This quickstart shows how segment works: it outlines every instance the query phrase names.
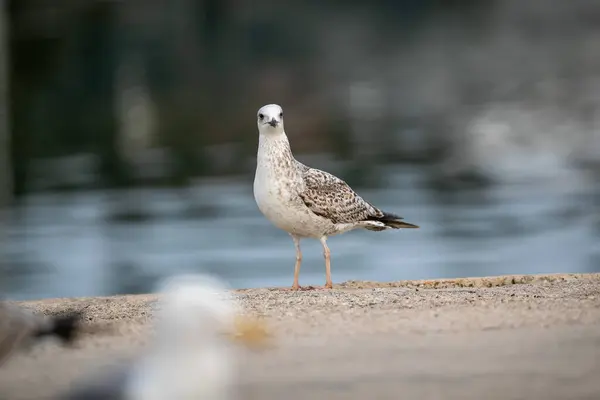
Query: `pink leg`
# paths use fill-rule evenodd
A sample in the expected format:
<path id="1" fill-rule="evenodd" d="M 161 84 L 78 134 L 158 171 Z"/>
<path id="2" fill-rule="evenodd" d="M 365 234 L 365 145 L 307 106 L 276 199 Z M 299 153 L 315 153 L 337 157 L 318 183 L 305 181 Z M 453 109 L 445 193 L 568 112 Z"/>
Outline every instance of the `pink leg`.
<path id="1" fill-rule="evenodd" d="M 296 259 L 294 271 L 294 279 L 293 284 L 291 290 L 300 290 L 301 288 L 299 284 L 299 275 L 302 259 L 302 254 L 300 246 L 300 240 L 297 236 L 291 235 L 294 242 L 295 247 L 296 251 Z"/>
<path id="2" fill-rule="evenodd" d="M 330 255 L 330 251 L 327 245 L 326 240 L 327 242 L 327 236 L 323 236 L 320 240 L 322 244 L 324 252 L 325 263 L 326 271 L 326 282 L 324 288 L 325 289 L 332 289 L 333 287 L 331 276 Z"/>

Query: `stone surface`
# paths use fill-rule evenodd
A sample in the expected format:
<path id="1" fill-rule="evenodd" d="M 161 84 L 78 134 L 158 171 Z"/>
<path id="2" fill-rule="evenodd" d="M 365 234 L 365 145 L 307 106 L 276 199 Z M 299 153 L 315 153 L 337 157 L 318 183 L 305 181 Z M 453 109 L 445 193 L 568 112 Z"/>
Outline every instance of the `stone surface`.
<path id="1" fill-rule="evenodd" d="M 241 353 L 239 390 L 241 399 L 482 399 L 600 399 L 600 274 L 577 274 L 573 275 L 521 276 L 385 283 L 349 282 L 335 286 L 334 290 L 290 292 L 273 288 L 237 290 L 238 296 L 247 314 L 264 319 L 273 335 L 272 348 Z M 81 309 L 86 317 L 85 332 L 76 348 L 64 349 L 49 341 L 13 358 L 0 369 L 0 399 L 43 399 L 68 388 L 74 381 L 97 369 L 133 355 L 143 347 L 151 333 L 150 322 L 157 298 L 154 294 L 105 298 L 51 299 L 20 303 L 37 312 L 51 315 Z"/>

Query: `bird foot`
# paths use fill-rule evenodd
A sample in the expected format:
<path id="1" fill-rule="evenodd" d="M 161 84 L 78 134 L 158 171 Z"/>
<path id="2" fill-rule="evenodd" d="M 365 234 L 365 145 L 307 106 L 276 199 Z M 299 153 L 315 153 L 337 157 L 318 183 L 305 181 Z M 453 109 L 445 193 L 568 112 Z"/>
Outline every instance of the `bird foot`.
<path id="1" fill-rule="evenodd" d="M 309 286 L 305 289 L 303 290 L 330 290 L 332 289 L 332 285 L 327 285 L 327 284 L 323 286 Z"/>
<path id="2" fill-rule="evenodd" d="M 310 290 L 311 288 L 311 286 L 306 286 L 308 287 L 296 285 L 298 286 L 294 286 L 286 288 L 282 288 L 281 290 L 286 291 L 303 291 Z"/>
<path id="3" fill-rule="evenodd" d="M 310 285 L 308 286 L 294 286 L 287 288 L 281 288 L 281 290 L 286 291 L 303 291 L 322 290 L 328 290 L 333 288 L 326 285 L 324 286 L 314 286 Z"/>
<path id="4" fill-rule="evenodd" d="M 281 288 L 281 290 L 286 291 L 301 291 L 322 290 L 328 290 L 333 289 L 333 288 L 332 284 L 326 284 L 323 286 L 314 286 L 310 285 L 308 286 L 292 285 L 291 287 L 285 288 Z"/>

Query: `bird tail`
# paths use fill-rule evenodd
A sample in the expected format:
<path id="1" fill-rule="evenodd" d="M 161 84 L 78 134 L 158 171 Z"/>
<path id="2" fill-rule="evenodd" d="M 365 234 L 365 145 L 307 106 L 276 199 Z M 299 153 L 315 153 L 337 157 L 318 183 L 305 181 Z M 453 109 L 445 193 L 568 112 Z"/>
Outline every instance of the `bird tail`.
<path id="1" fill-rule="evenodd" d="M 69 343 L 73 341 L 79 329 L 79 322 L 81 318 L 81 313 L 74 313 L 64 316 L 53 317 L 46 325 L 37 332 L 35 336 L 41 337 L 44 336 L 54 336 L 60 339 L 64 343 Z"/>
<path id="2" fill-rule="evenodd" d="M 403 218 L 391 213 L 383 212 L 383 216 L 379 218 L 369 218 L 372 220 L 377 221 L 383 223 L 387 227 L 394 229 L 409 228 L 419 228 L 419 226 L 403 221 Z"/>

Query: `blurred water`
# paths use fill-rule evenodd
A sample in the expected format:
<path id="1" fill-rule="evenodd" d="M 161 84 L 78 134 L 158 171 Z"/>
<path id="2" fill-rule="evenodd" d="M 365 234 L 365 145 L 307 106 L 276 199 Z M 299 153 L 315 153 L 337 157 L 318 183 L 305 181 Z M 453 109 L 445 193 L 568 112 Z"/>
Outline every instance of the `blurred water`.
<path id="1" fill-rule="evenodd" d="M 199 197 L 183 194 L 174 189 L 140 189 L 132 199 L 140 208 L 152 210 L 152 218 L 135 222 L 108 218 L 114 208 L 114 199 L 119 193 L 101 192 L 42 194 L 29 197 L 23 206 L 12 213 L 0 252 L 0 291 L 9 298 L 22 299 L 53 297 L 90 296 L 147 292 L 153 289 L 157 279 L 176 272 L 189 271 L 211 271 L 226 279 L 233 287 L 288 286 L 292 282 L 295 253 L 292 241 L 287 234 L 273 227 L 260 214 L 254 202 L 250 180 L 241 182 L 206 183 L 198 187 Z M 360 191 L 362 195 L 384 209 L 397 212 L 422 228 L 417 230 L 379 232 L 357 231 L 330 238 L 333 281 L 340 282 L 351 279 L 392 280 L 508 274 L 600 271 L 600 234 L 596 186 L 584 180 L 537 181 L 503 185 L 475 191 L 440 192 L 425 186 L 425 175 L 414 170 L 396 168 L 386 173 L 385 189 Z M 315 240 L 303 240 L 302 245 L 304 258 L 300 284 L 324 284 L 324 266 L 320 244 Z"/>

